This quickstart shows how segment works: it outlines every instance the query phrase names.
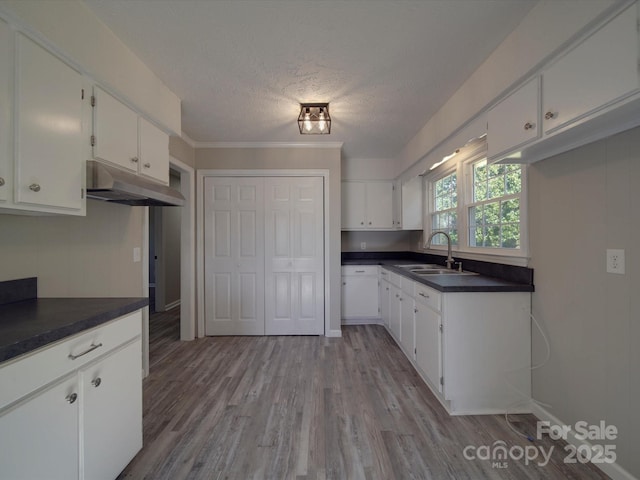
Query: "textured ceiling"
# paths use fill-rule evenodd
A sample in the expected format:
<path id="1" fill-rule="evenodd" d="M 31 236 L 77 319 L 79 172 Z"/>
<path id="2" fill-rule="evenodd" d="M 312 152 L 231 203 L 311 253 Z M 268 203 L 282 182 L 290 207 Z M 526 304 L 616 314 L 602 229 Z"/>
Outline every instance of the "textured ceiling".
<path id="1" fill-rule="evenodd" d="M 195 142 L 344 142 L 343 153 L 344 158 L 395 158 L 403 147 L 476 68 L 516 26 L 537 1 L 533 0 L 369 0 L 85 0 L 88 7 L 182 99 L 182 129 Z M 300 102 L 330 102 L 332 133 L 327 136 L 300 136 L 296 122 Z"/>

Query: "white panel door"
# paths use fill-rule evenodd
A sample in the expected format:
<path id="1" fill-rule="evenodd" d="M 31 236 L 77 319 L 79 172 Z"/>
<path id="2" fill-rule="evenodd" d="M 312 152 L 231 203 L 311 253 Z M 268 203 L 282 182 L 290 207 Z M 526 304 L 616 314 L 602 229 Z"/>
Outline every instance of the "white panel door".
<path id="1" fill-rule="evenodd" d="M 270 335 L 322 334 L 324 330 L 324 278 L 323 179 L 319 177 L 274 177 L 265 179 L 265 334 Z"/>
<path id="2" fill-rule="evenodd" d="M 17 40 L 16 105 L 16 141 L 15 145 L 16 163 L 16 176 L 15 192 L 16 202 L 78 210 L 82 208 L 83 167 L 82 148 L 82 78 L 79 73 L 20 33 Z"/>
<path id="3" fill-rule="evenodd" d="M 264 202 L 262 178 L 206 177 L 204 183 L 205 252 L 205 335 L 264 335 Z"/>

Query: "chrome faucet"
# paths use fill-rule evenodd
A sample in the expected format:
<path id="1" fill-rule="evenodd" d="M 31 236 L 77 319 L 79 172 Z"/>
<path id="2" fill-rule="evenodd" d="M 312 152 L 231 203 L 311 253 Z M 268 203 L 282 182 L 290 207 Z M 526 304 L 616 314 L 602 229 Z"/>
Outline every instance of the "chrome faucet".
<path id="1" fill-rule="evenodd" d="M 430 235 L 425 243 L 424 249 L 427 249 L 431 247 L 431 243 L 434 236 L 438 234 L 441 234 L 445 236 L 447 240 L 447 251 L 448 255 L 446 260 L 447 268 L 450 269 L 452 268 L 452 264 L 455 262 L 452 256 L 452 248 L 450 235 L 443 231 L 435 231 Z"/>

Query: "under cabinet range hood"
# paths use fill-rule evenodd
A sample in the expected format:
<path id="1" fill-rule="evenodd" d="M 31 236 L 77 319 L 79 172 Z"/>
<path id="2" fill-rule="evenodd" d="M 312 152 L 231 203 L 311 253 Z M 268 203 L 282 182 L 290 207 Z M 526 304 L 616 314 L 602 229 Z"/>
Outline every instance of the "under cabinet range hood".
<path id="1" fill-rule="evenodd" d="M 87 180 L 87 198 L 91 199 L 136 206 L 183 206 L 185 200 L 181 193 L 174 189 L 167 186 L 155 183 L 142 177 L 94 160 L 88 160 L 86 172 Z"/>

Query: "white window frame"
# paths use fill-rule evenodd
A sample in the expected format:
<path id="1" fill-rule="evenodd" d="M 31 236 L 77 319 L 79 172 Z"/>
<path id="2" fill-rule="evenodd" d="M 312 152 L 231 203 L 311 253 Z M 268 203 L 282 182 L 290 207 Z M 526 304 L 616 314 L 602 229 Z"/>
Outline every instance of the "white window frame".
<path id="1" fill-rule="evenodd" d="M 436 182 L 454 173 L 456 174 L 456 184 L 458 191 L 456 211 L 457 215 L 458 245 L 452 245 L 452 247 L 458 247 L 462 244 L 460 228 L 460 188 L 459 186 L 462 179 L 457 165 L 450 165 L 448 169 L 442 169 L 437 175 L 431 176 L 426 180 L 427 204 L 426 215 L 424 221 L 424 226 L 425 234 L 424 238 L 426 247 L 426 240 L 433 230 L 432 229 L 432 216 L 435 212 L 434 197 L 434 188 Z M 432 245 L 433 249 L 446 249 L 446 246 L 440 245 Z M 429 234 L 426 233 L 428 229 Z"/>
<path id="2" fill-rule="evenodd" d="M 516 265 L 527 266 L 529 254 L 528 229 L 527 180 L 527 165 L 522 163 L 522 187 L 520 195 L 520 249 L 513 249 L 497 247 L 471 247 L 469 239 L 469 209 L 473 204 L 473 164 L 487 157 L 486 143 L 479 147 L 453 158 L 425 175 L 423 187 L 427 198 L 425 205 L 423 239 L 423 250 L 440 255 L 447 250 L 446 245 L 432 245 L 430 249 L 425 248 L 426 240 L 432 232 L 431 221 L 434 200 L 433 189 L 436 181 L 454 172 L 457 173 L 458 202 L 457 206 L 458 216 L 458 245 L 453 245 L 452 249 L 455 255 L 464 258 L 485 261 L 499 261 Z"/>

